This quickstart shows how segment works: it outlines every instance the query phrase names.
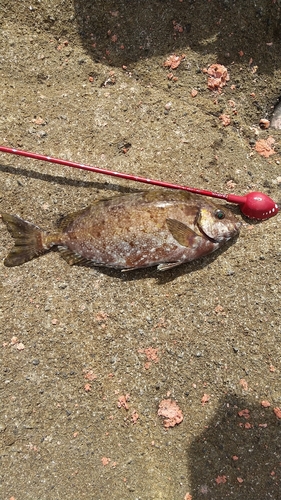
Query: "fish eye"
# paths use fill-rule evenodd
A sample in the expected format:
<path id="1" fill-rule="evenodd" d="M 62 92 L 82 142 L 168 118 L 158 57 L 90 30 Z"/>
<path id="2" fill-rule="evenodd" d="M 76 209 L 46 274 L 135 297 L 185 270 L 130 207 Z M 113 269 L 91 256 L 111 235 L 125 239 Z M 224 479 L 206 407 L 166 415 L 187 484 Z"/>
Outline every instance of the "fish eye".
<path id="1" fill-rule="evenodd" d="M 214 214 L 217 219 L 221 220 L 225 218 L 225 214 L 222 210 L 218 209 L 219 210 L 216 210 Z"/>

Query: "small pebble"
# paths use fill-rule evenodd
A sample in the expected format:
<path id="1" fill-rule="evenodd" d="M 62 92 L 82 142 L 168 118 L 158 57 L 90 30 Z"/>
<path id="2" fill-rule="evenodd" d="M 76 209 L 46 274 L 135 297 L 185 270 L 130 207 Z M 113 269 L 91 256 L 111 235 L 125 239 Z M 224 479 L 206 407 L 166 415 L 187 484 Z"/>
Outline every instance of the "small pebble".
<path id="1" fill-rule="evenodd" d="M 58 288 L 63 289 L 65 289 L 67 287 L 67 283 L 59 283 L 58 286 Z"/>
<path id="2" fill-rule="evenodd" d="M 234 271 L 230 269 L 227 271 L 227 276 L 231 276 L 235 274 L 235 271 Z"/>
<path id="3" fill-rule="evenodd" d="M 259 124 L 260 128 L 263 129 L 268 129 L 270 126 L 270 121 L 266 119 L 260 119 Z"/>
<path id="4" fill-rule="evenodd" d="M 172 106 L 172 104 L 173 103 L 169 102 L 165 104 L 165 108 L 168 112 L 171 108 Z"/>
<path id="5" fill-rule="evenodd" d="M 46 131 L 40 130 L 39 132 L 38 130 L 37 136 L 43 138 L 41 137 L 46 137 L 48 135 Z"/>

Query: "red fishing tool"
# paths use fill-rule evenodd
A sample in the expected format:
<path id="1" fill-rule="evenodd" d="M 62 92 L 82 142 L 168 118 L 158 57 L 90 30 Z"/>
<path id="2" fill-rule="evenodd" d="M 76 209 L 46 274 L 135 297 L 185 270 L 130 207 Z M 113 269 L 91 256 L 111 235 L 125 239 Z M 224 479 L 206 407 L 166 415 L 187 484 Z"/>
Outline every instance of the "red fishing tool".
<path id="1" fill-rule="evenodd" d="M 259 192 L 251 192 L 243 196 L 240 196 L 232 194 L 222 194 L 206 190 L 194 188 L 146 178 L 104 169 L 94 166 L 87 165 L 61 159 L 52 158 L 52 157 L 8 147 L 0 146 L 0 151 L 11 154 L 18 155 L 39 160 L 85 170 L 91 171 L 97 173 L 144 183 L 172 189 L 179 189 L 202 195 L 227 200 L 225 201 L 239 205 L 241 212 L 246 216 L 252 219 L 263 220 L 268 219 L 277 214 L 279 210 L 278 206 L 270 197 L 263 193 Z"/>

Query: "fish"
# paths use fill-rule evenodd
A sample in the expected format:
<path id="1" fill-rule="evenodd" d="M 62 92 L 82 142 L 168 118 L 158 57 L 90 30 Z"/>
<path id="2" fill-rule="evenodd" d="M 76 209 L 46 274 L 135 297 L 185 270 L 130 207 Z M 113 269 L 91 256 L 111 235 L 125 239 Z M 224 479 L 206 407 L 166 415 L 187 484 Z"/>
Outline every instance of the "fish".
<path id="1" fill-rule="evenodd" d="M 53 249 L 57 249 L 64 260 L 70 265 L 79 264 L 112 268 L 124 271 L 155 266 L 160 271 L 164 271 L 214 252 L 226 242 L 237 235 L 241 224 L 227 206 L 216 204 L 205 197 L 184 191 L 162 190 L 156 189 L 99 200 L 87 207 L 62 217 L 53 231 L 46 231 L 16 215 L 1 214 L 2 220 L 15 241 L 15 245 L 4 260 L 4 266 L 11 267 L 21 265 Z"/>

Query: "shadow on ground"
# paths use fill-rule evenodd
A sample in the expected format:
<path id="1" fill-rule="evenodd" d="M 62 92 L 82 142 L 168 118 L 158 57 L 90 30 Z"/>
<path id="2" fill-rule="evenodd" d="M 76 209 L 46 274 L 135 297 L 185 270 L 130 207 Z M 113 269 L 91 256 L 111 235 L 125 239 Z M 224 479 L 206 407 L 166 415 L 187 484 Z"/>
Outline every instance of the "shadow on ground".
<path id="1" fill-rule="evenodd" d="M 279 48 L 281 36 L 280 13 L 280 2 L 269 0 L 248 1 L 240 0 L 177 0 L 118 0 L 114 2 L 110 0 L 73 0 L 79 33 L 85 48 L 95 60 L 118 66 L 134 62 L 140 59 L 176 51 L 180 52 L 181 48 L 189 46 L 192 50 L 204 54 L 216 53 L 218 62 L 225 64 L 249 61 L 251 57 L 263 73 L 272 73 L 275 67 L 280 65 Z"/>
<path id="2" fill-rule="evenodd" d="M 188 460 L 191 474 L 192 494 L 193 500 L 202 500 L 208 498 L 214 500 L 224 500 L 229 497 L 243 500 L 248 499 L 263 500 L 267 498 L 271 498 L 276 500 L 281 498 L 280 484 L 281 470 L 281 421 L 276 418 L 272 408 L 263 408 L 260 403 L 254 403 L 248 398 L 227 395 L 221 402 L 217 412 L 200 436 L 195 438 L 188 452 Z"/>

